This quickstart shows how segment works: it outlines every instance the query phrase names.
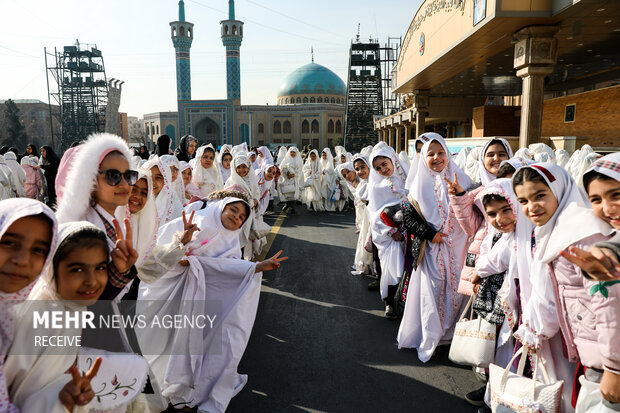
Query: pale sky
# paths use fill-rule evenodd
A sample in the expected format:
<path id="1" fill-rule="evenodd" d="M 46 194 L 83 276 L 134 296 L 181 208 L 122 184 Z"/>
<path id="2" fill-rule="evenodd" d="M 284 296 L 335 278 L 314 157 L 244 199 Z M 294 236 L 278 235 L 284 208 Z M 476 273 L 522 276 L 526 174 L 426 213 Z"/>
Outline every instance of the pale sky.
<path id="1" fill-rule="evenodd" d="M 170 22 L 178 19 L 178 0 L 0 0 L 0 99 L 37 99 L 48 102 L 43 48 L 52 49 L 74 44 L 77 38 L 81 43 L 96 44 L 103 54 L 107 77 L 124 80 L 120 111 L 139 117 L 146 113 L 161 111 L 176 111 L 176 83 L 174 50 L 170 36 Z M 310 48 L 314 47 L 315 61 L 333 70 L 346 82 L 349 45 L 361 23 L 361 39 L 378 38 L 384 44 L 388 36 L 403 37 L 422 0 L 315 0 L 306 2 L 278 0 L 236 0 L 236 19 L 244 21 L 244 37 L 241 49 L 241 104 L 275 104 L 280 83 L 287 74 L 310 61 Z M 225 50 L 221 42 L 219 22 L 227 18 L 228 0 L 185 0 L 186 20 L 194 24 L 194 37 L 191 52 L 192 99 L 226 99 Z"/>

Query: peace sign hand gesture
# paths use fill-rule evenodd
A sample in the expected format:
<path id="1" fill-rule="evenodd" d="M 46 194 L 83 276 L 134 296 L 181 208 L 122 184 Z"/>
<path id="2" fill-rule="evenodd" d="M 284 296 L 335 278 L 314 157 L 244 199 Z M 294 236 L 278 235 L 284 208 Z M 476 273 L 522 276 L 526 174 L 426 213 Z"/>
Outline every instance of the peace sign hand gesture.
<path id="1" fill-rule="evenodd" d="M 280 267 L 282 261 L 288 260 L 288 257 L 284 257 L 280 258 L 278 257 L 284 252 L 281 250 L 272 257 L 267 260 L 257 263 L 255 272 L 260 272 L 269 271 Z"/>
<path id="2" fill-rule="evenodd" d="M 190 215 L 189 220 L 186 219 L 186 214 L 183 210 L 182 215 L 184 230 L 180 242 L 185 245 L 191 241 L 194 233 L 195 232 L 200 230 L 197 225 L 192 223 L 194 216 L 195 211 L 192 211 Z"/>
<path id="3" fill-rule="evenodd" d="M 113 224 L 115 228 L 116 236 L 117 240 L 114 248 L 111 253 L 112 262 L 118 271 L 122 274 L 128 272 L 138 259 L 138 252 L 133 247 L 132 230 L 129 219 L 124 220 L 126 236 L 124 236 L 119 223 L 116 219 L 113 219 Z"/>
<path id="4" fill-rule="evenodd" d="M 91 386 L 91 381 L 97 374 L 103 359 L 98 357 L 88 372 L 82 377 L 76 365 L 71 366 L 70 371 L 73 379 L 65 385 L 61 390 L 58 397 L 62 404 L 67 408 L 69 412 L 73 412 L 75 405 L 83 406 L 89 403 L 94 398 L 95 394 Z"/>
<path id="5" fill-rule="evenodd" d="M 464 188 L 459 185 L 459 183 L 458 178 L 456 173 L 454 173 L 454 180 L 453 182 L 449 180 L 450 179 L 444 177 L 444 180 L 447 182 L 448 186 L 448 191 L 450 195 L 455 195 L 461 193 L 465 191 Z"/>

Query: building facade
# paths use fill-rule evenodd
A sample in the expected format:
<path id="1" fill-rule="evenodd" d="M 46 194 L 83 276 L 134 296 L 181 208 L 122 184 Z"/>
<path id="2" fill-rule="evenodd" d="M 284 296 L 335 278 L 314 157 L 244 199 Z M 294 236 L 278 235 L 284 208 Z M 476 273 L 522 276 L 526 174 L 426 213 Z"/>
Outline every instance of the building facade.
<path id="1" fill-rule="evenodd" d="M 28 140 L 37 145 L 49 145 L 55 148 L 59 142 L 55 142 L 51 132 L 50 113 L 50 108 L 48 104 L 36 99 L 29 99 L 19 100 L 13 100 L 20 111 L 20 119 L 25 128 L 26 133 Z M 6 129 L 5 110 L 5 100 L 0 100 L 0 140 L 7 138 L 5 133 Z M 60 131 L 60 124 L 56 118 L 52 116 L 52 121 L 54 125 L 54 130 Z M 52 105 L 53 110 L 58 110 L 58 105 Z"/>
<path id="2" fill-rule="evenodd" d="M 498 0 L 450 1 L 425 0 L 415 14 L 404 38 L 402 47 L 394 72 L 394 91 L 407 96 L 410 104 L 398 113 L 375 121 L 375 127 L 381 139 L 398 148 L 407 148 L 410 139 L 426 131 L 436 131 L 449 138 L 462 139 L 498 136 L 515 137 L 521 147 L 537 142 L 547 143 L 558 149 L 572 150 L 587 142 L 600 152 L 620 150 L 620 134 L 615 126 L 620 122 L 620 114 L 615 108 L 620 101 L 620 49 L 616 46 L 620 40 L 620 2 L 611 0 L 599 1 L 534 0 L 527 2 Z"/>
<path id="3" fill-rule="evenodd" d="M 201 144 L 210 143 L 215 145 L 247 143 L 252 146 L 290 144 L 300 146 L 311 144 L 316 147 L 332 146 L 344 137 L 346 85 L 333 71 L 312 61 L 295 70 L 284 79 L 280 87 L 276 105 L 241 105 L 240 53 L 243 36 L 243 22 L 235 18 L 234 0 L 229 0 L 229 19 L 221 21 L 221 36 L 226 52 L 227 98 L 218 100 L 191 100 L 191 83 L 186 78 L 189 74 L 189 47 L 181 59 L 187 58 L 187 70 L 183 71 L 184 75 L 179 77 L 179 56 L 178 37 L 183 23 L 186 37 L 191 24 L 185 21 L 184 1 L 179 1 L 179 20 L 170 24 L 174 29 L 172 37 L 177 59 L 177 113 L 165 112 L 144 115 L 144 135 L 153 142 L 162 134 L 168 134 L 176 145 L 182 136 L 189 134 L 195 136 Z M 176 114 L 176 123 L 171 120 Z"/>

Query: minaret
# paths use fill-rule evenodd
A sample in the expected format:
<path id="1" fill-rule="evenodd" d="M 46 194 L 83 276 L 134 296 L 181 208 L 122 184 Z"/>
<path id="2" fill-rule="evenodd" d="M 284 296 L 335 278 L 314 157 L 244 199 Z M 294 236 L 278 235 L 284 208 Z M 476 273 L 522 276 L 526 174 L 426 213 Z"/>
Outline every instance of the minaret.
<path id="1" fill-rule="evenodd" d="M 243 22 L 235 19 L 234 0 L 229 0 L 229 19 L 221 21 L 221 35 L 223 44 L 226 48 L 227 85 L 227 99 L 240 101 L 240 48 L 243 37 Z"/>
<path id="2" fill-rule="evenodd" d="M 178 21 L 170 22 L 171 30 L 171 36 L 175 50 L 176 58 L 177 88 L 177 100 L 191 100 L 191 84 L 190 61 L 190 50 L 193 38 L 193 24 L 185 21 L 184 1 L 180 0 L 178 4 L 179 8 L 179 12 Z"/>

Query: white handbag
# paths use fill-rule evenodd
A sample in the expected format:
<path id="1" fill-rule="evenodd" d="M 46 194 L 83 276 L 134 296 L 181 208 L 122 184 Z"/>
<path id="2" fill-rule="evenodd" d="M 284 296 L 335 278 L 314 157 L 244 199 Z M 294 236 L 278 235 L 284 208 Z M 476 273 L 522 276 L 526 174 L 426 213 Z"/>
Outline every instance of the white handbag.
<path id="1" fill-rule="evenodd" d="M 293 180 L 289 180 L 287 181 L 279 184 L 279 189 L 282 194 L 288 194 L 295 193 L 296 189 L 296 188 L 295 184 Z"/>
<path id="2" fill-rule="evenodd" d="M 523 353 L 523 346 L 515 354 L 509 364 L 505 369 L 494 364 L 490 365 L 490 374 L 489 378 L 491 395 L 491 408 L 494 413 L 513 412 L 534 412 L 561 413 L 561 401 L 563 381 L 551 383 L 543 363 L 539 361 L 538 353 L 534 353 L 535 363 L 532 379 L 523 376 L 524 367 L 529 352 Z M 509 372 L 514 361 L 520 354 L 521 358 L 516 373 Z M 545 383 L 537 381 L 537 375 L 540 366 Z"/>
<path id="3" fill-rule="evenodd" d="M 478 367 L 488 367 L 494 360 L 496 345 L 496 326 L 481 318 L 473 319 L 473 302 L 474 296 L 471 296 L 467 305 L 455 327 L 454 335 L 450 346 L 449 359 L 456 364 L 467 365 Z M 465 318 L 468 309 L 471 309 L 469 319 Z"/>

